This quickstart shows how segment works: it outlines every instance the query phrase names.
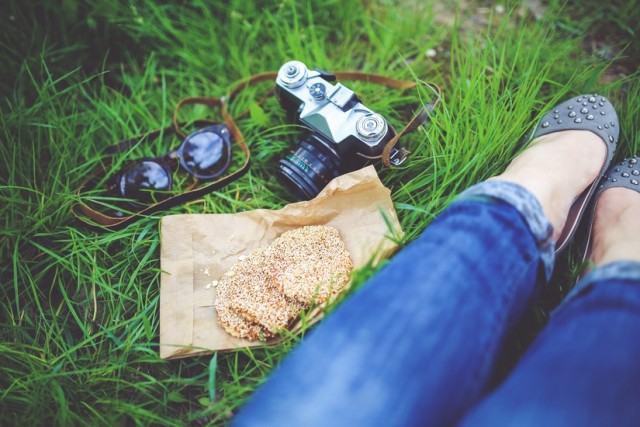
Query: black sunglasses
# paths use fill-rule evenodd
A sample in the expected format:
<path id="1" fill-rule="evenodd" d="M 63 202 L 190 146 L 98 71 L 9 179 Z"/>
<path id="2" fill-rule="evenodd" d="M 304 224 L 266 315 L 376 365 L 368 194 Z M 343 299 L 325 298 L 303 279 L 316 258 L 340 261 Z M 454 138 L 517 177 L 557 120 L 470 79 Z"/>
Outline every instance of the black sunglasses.
<path id="1" fill-rule="evenodd" d="M 231 162 L 231 140 L 229 131 L 225 125 L 215 124 L 200 129 L 188 135 L 177 150 L 173 150 L 161 157 L 151 158 L 141 158 L 128 163 L 113 176 L 108 182 L 109 192 L 123 198 L 130 200 L 128 204 L 136 209 L 145 206 L 140 203 L 154 203 L 173 187 L 173 175 L 171 166 L 177 160 L 182 169 L 194 177 L 201 180 L 213 180 L 224 174 Z"/>

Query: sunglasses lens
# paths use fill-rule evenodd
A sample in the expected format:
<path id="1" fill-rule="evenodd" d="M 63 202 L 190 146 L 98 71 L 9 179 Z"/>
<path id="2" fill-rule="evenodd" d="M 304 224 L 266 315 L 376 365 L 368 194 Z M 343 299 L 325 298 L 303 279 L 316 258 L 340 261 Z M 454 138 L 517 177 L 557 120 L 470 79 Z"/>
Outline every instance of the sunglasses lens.
<path id="1" fill-rule="evenodd" d="M 182 151 L 181 162 L 184 168 L 198 178 L 210 179 L 215 178 L 223 173 L 228 168 L 230 161 L 230 145 L 229 141 L 223 138 L 216 132 L 205 130 L 190 135 L 185 141 L 182 147 Z"/>
<path id="2" fill-rule="evenodd" d="M 169 170 L 158 162 L 145 160 L 138 162 L 127 169 L 120 177 L 117 184 L 121 197 L 130 198 L 145 202 L 153 202 L 152 190 L 167 190 L 171 189 L 172 180 Z"/>

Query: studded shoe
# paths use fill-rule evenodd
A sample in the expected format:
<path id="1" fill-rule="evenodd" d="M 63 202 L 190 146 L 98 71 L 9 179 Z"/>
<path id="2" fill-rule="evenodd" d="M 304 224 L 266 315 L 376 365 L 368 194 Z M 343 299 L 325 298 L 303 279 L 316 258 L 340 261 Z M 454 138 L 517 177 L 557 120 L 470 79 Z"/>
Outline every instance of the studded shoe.
<path id="1" fill-rule="evenodd" d="M 599 185 L 589 209 L 589 218 L 586 233 L 585 250 L 582 259 L 582 263 L 590 256 L 591 248 L 591 243 L 593 227 L 595 219 L 595 213 L 600 195 L 605 191 L 611 188 L 619 187 L 628 188 L 640 193 L 640 157 L 635 156 L 630 158 L 626 158 L 618 164 L 612 166 L 601 179 Z"/>
<path id="2" fill-rule="evenodd" d="M 574 234 L 587 207 L 595 192 L 597 186 L 611 163 L 617 143 L 619 135 L 618 117 L 611 103 L 605 97 L 594 95 L 582 95 L 561 103 L 542 117 L 530 140 L 552 133 L 569 130 L 583 130 L 593 132 L 602 139 L 606 147 L 606 158 L 598 175 L 591 185 L 582 192 L 573 203 L 563 230 L 556 244 L 556 253 L 561 252 L 567 245 Z"/>

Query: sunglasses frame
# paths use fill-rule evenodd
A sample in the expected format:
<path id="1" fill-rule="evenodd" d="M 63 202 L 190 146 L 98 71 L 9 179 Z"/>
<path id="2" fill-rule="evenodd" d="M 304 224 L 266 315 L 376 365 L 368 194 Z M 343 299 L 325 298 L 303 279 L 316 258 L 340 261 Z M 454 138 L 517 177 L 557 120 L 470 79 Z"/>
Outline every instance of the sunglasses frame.
<path id="1" fill-rule="evenodd" d="M 163 160 L 167 158 L 177 158 L 182 168 L 191 175 L 202 180 L 211 180 L 223 175 L 231 164 L 231 140 L 230 133 L 226 126 L 221 124 L 214 124 L 197 130 L 191 133 L 185 138 L 178 149 L 172 151 L 164 156 Z M 198 173 L 191 170 L 186 163 L 183 156 L 185 146 L 190 140 L 203 133 L 207 133 L 208 132 L 213 133 L 220 137 L 224 145 L 224 149 L 226 153 L 226 161 L 220 172 L 208 175 Z"/>
<path id="2" fill-rule="evenodd" d="M 191 124 L 199 128 L 204 128 L 212 125 L 223 126 L 227 129 L 231 144 L 239 147 L 244 158 L 240 166 L 233 172 L 203 186 L 198 186 L 168 197 L 150 205 L 143 205 L 141 209 L 135 212 L 112 214 L 97 210 L 88 205 L 83 199 L 82 194 L 94 188 L 91 184 L 106 176 L 110 165 L 108 160 L 104 166 L 98 167 L 82 181 L 75 193 L 77 202 L 72 205 L 71 212 L 79 221 L 90 228 L 100 231 L 108 230 L 113 231 L 121 229 L 140 219 L 148 217 L 156 212 L 168 209 L 202 197 L 225 186 L 241 177 L 248 172 L 251 161 L 250 151 L 242 134 L 233 119 L 228 112 L 224 98 L 193 97 L 183 99 L 178 103 L 174 111 L 173 125 L 160 129 L 156 129 L 136 137 L 121 141 L 106 148 L 105 154 L 112 155 L 131 149 L 143 139 L 149 142 L 164 134 L 173 132 L 184 141 L 188 135 L 182 132 L 181 128 L 184 124 L 177 121 L 178 112 L 181 107 L 187 104 L 201 104 L 214 108 L 219 109 L 225 124 L 221 124 L 208 120 L 198 120 Z"/>
<path id="3" fill-rule="evenodd" d="M 177 161 L 180 168 L 196 179 L 206 181 L 212 180 L 221 176 L 227 171 L 231 163 L 231 140 L 230 133 L 226 126 L 222 124 L 210 124 L 196 130 L 188 135 L 183 140 L 178 148 L 170 151 L 165 155 L 157 157 L 143 157 L 126 162 L 118 171 L 108 179 L 107 186 L 108 193 L 116 195 L 126 200 L 128 206 L 134 209 L 139 210 L 148 204 L 131 196 L 126 194 L 122 186 L 122 179 L 137 165 L 147 162 L 153 162 L 163 169 L 169 182 L 168 187 L 161 190 L 155 190 L 159 195 L 156 200 L 160 200 L 167 197 L 161 191 L 170 191 L 173 187 L 173 179 L 174 169 L 171 165 L 172 161 Z M 184 158 L 184 153 L 185 147 L 191 139 L 204 133 L 214 133 L 222 142 L 224 163 L 217 173 L 211 174 L 201 174 L 196 172 L 188 166 Z M 150 140 L 155 139 L 155 135 Z"/>

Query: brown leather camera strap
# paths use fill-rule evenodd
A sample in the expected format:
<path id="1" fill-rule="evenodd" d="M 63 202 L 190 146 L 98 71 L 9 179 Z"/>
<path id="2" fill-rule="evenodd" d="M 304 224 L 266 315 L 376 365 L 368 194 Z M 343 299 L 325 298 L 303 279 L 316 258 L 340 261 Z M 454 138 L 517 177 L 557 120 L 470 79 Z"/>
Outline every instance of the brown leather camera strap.
<path id="1" fill-rule="evenodd" d="M 393 160 L 391 159 L 392 153 L 400 138 L 407 134 L 412 132 L 428 120 L 429 115 L 440 101 L 441 95 L 441 91 L 438 85 L 421 81 L 410 81 L 398 80 L 377 74 L 354 71 L 343 71 L 336 73 L 336 77 L 341 80 L 363 81 L 377 84 L 400 90 L 406 90 L 414 88 L 420 85 L 424 86 L 435 94 L 434 99 L 424 107 L 420 109 L 400 131 L 390 140 L 386 144 L 380 157 L 384 165 L 392 168 L 401 164 L 411 153 L 404 148 L 399 148 L 397 155 Z M 364 157 L 370 158 L 359 153 L 358 154 Z"/>
<path id="2" fill-rule="evenodd" d="M 181 130 L 177 119 L 179 110 L 185 105 L 192 104 L 202 104 L 214 108 L 220 108 L 223 119 L 232 137 L 232 144 L 237 143 L 244 155 L 244 161 L 238 169 L 229 175 L 200 187 L 171 196 L 128 216 L 111 216 L 95 210 L 82 201 L 81 194 L 92 180 L 99 176 L 104 176 L 106 171 L 103 167 L 99 167 L 83 181 L 76 193 L 79 201 L 71 207 L 71 211 L 78 220 L 94 228 L 114 230 L 122 228 L 141 218 L 146 217 L 158 211 L 170 208 L 198 198 L 227 185 L 247 172 L 250 165 L 250 151 L 242 134 L 232 118 L 227 114 L 224 101 L 220 98 L 193 97 L 181 100 L 175 108 L 173 118 L 173 125 L 167 128 L 154 130 L 143 135 L 126 140 L 112 146 L 107 151 L 113 152 L 122 151 L 133 146 L 143 138 L 153 138 L 164 132 L 172 130 L 183 139 L 187 136 Z M 201 124 L 214 123 L 209 120 L 202 120 Z"/>
<path id="3" fill-rule="evenodd" d="M 244 161 L 238 170 L 227 176 L 203 186 L 169 197 L 128 216 L 111 216 L 95 210 L 82 201 L 81 194 L 96 177 L 105 176 L 106 170 L 100 166 L 82 182 L 76 194 L 79 201 L 72 206 L 71 211 L 77 219 L 93 228 L 115 230 L 125 227 L 135 221 L 159 211 L 164 210 L 203 196 L 227 185 L 247 172 L 250 165 L 250 152 L 245 139 L 229 111 L 229 105 L 238 94 L 248 87 L 267 80 L 275 81 L 278 72 L 266 72 L 254 75 L 236 84 L 223 98 L 195 97 L 184 98 L 176 105 L 172 119 L 173 125 L 167 128 L 154 130 L 142 135 L 122 141 L 107 148 L 106 152 L 112 154 L 130 149 L 144 138 L 154 138 L 163 133 L 172 130 L 183 140 L 187 136 L 181 129 L 177 114 L 183 106 L 197 104 L 205 105 L 214 109 L 219 108 L 223 119 L 232 137 L 232 143 L 237 143 L 244 155 Z M 400 138 L 416 129 L 428 119 L 429 114 L 440 100 L 441 92 L 437 85 L 430 83 L 398 80 L 377 74 L 355 71 L 341 71 L 334 74 L 340 80 L 362 81 L 381 85 L 400 90 L 408 90 L 422 84 L 435 93 L 435 99 L 415 114 L 402 130 L 395 135 L 386 145 L 381 155 L 372 159 L 381 159 L 386 167 L 393 167 L 400 164 L 410 153 L 403 148 L 397 150 L 397 157 L 391 159 L 392 152 Z M 208 120 L 201 120 L 201 123 L 215 123 Z M 246 112 L 238 115 L 238 117 L 244 116 Z"/>

